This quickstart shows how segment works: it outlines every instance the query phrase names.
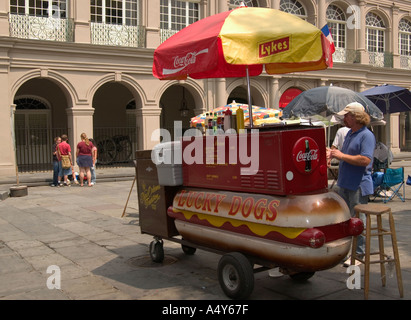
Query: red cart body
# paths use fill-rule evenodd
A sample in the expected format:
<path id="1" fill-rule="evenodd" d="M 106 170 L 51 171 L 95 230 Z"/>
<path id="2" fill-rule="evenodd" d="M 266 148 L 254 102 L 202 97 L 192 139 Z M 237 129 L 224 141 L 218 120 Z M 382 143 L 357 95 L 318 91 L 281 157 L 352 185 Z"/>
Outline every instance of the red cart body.
<path id="1" fill-rule="evenodd" d="M 255 133 L 196 137 L 189 141 L 182 141 L 183 158 L 183 186 L 208 188 L 212 189 L 259 193 L 280 195 L 309 193 L 315 191 L 324 190 L 328 187 L 324 128 L 283 127 L 283 130 L 267 131 L 260 130 Z M 203 154 L 196 154 L 204 150 Z"/>

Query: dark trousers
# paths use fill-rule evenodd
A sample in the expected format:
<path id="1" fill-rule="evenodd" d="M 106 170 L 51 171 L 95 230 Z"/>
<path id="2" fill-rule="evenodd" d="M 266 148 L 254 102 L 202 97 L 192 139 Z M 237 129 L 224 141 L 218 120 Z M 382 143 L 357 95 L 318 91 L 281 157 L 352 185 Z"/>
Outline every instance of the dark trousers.
<path id="1" fill-rule="evenodd" d="M 59 161 L 53 161 L 53 183 L 56 187 L 58 185 L 58 181 L 59 167 Z"/>

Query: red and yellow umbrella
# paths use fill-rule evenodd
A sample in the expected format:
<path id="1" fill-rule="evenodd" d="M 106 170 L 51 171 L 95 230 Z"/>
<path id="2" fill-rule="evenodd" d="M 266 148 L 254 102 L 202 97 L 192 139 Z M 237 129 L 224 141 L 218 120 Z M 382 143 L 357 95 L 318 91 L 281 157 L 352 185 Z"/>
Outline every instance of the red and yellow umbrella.
<path id="1" fill-rule="evenodd" d="M 249 77 L 261 74 L 264 66 L 267 73 L 275 74 L 326 69 L 332 65 L 332 52 L 328 41 L 320 29 L 294 15 L 273 9 L 240 7 L 236 9 L 207 17 L 192 24 L 178 32 L 160 45 L 154 52 L 153 75 L 161 80 L 174 79 L 184 80 L 189 76 L 194 79 L 240 77 L 247 77 L 248 87 L 248 100 L 251 113 L 251 98 Z"/>

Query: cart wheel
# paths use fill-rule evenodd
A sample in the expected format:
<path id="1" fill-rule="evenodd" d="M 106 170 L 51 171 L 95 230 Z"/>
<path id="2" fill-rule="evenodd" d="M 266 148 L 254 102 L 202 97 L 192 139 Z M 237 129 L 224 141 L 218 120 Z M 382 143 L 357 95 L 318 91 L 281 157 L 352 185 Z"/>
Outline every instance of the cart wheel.
<path id="1" fill-rule="evenodd" d="M 303 282 L 306 281 L 312 277 L 315 273 L 316 272 L 299 272 L 301 273 L 290 274 L 290 277 L 294 280 L 299 282 Z"/>
<path id="2" fill-rule="evenodd" d="M 224 255 L 220 260 L 218 266 L 218 277 L 220 285 L 226 295 L 233 299 L 245 299 L 252 293 L 254 286 L 254 279 L 253 268 L 249 260 L 242 254 L 237 252 L 233 252 Z"/>
<path id="3" fill-rule="evenodd" d="M 116 145 L 114 141 L 111 138 L 107 137 L 101 137 L 97 140 L 98 156 L 98 163 L 101 164 L 111 164 L 114 160 L 116 157 Z"/>
<path id="4" fill-rule="evenodd" d="M 183 245 L 181 245 L 182 247 L 183 252 L 187 255 L 194 255 L 195 251 L 196 253 L 196 248 L 195 248 L 181 244 Z"/>
<path id="5" fill-rule="evenodd" d="M 163 242 L 161 241 L 155 240 L 150 243 L 149 248 L 150 256 L 153 262 L 161 263 L 164 259 L 164 255 Z"/>

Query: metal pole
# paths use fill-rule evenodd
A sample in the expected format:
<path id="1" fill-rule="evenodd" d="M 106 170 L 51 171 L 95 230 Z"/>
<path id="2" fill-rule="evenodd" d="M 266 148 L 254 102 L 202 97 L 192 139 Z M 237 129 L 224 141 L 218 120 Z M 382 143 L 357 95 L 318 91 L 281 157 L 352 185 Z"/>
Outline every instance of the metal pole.
<path id="1" fill-rule="evenodd" d="M 249 73 L 249 69 L 247 65 L 246 68 L 246 73 L 247 81 L 248 95 L 249 113 L 250 129 L 254 128 L 253 127 L 253 121 L 252 108 L 251 93 L 250 78 Z"/>
<path id="2" fill-rule="evenodd" d="M 386 98 L 385 96 L 386 108 L 387 117 L 386 130 L 388 152 L 390 152 L 392 148 L 391 133 L 391 124 L 390 103 L 388 95 Z"/>

